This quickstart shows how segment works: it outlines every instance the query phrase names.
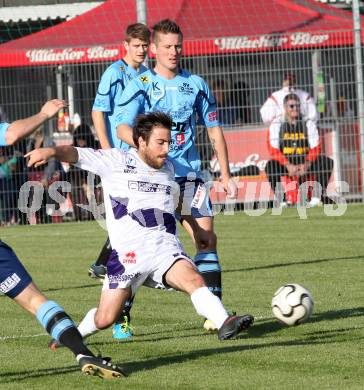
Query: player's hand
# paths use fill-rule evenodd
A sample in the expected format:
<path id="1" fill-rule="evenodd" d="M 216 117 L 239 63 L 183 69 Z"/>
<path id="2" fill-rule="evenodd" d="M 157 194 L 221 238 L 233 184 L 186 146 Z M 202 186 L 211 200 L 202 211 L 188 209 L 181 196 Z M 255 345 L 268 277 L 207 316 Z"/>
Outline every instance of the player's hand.
<path id="1" fill-rule="evenodd" d="M 233 178 L 229 176 L 229 177 L 226 178 L 222 178 L 222 182 L 224 189 L 227 194 L 227 198 L 232 199 L 237 199 L 238 189 L 236 182 Z"/>
<path id="2" fill-rule="evenodd" d="M 63 100 L 58 99 L 54 99 L 46 102 L 41 109 L 40 113 L 46 115 L 48 119 L 49 119 L 55 116 L 58 112 L 60 110 L 67 107 L 67 103 Z"/>
<path id="3" fill-rule="evenodd" d="M 27 164 L 28 167 L 33 167 L 31 166 L 37 167 L 46 163 L 50 158 L 54 156 L 54 152 L 55 153 L 53 148 L 44 148 L 40 149 L 36 149 L 28 153 L 23 157 L 28 158 L 29 158 L 29 160 Z"/>

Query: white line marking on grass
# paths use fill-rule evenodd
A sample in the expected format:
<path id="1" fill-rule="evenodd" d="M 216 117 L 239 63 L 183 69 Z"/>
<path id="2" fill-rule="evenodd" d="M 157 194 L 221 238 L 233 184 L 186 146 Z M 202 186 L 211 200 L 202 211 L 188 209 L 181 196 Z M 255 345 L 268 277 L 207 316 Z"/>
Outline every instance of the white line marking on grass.
<path id="1" fill-rule="evenodd" d="M 12 340 L 26 338 L 34 338 L 43 336 L 47 336 L 49 334 L 45 333 L 40 333 L 42 334 L 28 335 L 19 335 L 15 336 L 15 335 L 12 336 L 8 336 L 0 337 L 0 341 Z"/>
<path id="2" fill-rule="evenodd" d="M 48 333 L 39 333 L 41 334 L 27 335 L 20 335 L 4 336 L 0 336 L 0 341 L 15 340 L 17 339 L 34 338 L 46 336 L 49 336 Z M 141 325 L 136 327 L 138 330 L 143 331 L 143 329 L 152 329 L 165 328 L 166 325 L 162 323 L 160 324 L 156 323 L 158 324 L 148 325 Z M 184 330 L 181 324 L 182 323 L 172 323 L 168 324 L 168 326 L 175 328 L 171 330 L 175 331 L 177 328 L 182 328 L 180 330 Z M 189 325 L 189 326 L 193 325 L 193 326 L 197 325 L 197 321 L 195 321 L 184 322 L 183 326 Z M 270 317 L 260 316 L 256 316 L 255 319 L 258 320 L 267 320 L 272 318 Z M 138 336 L 137 332 L 135 336 Z"/>

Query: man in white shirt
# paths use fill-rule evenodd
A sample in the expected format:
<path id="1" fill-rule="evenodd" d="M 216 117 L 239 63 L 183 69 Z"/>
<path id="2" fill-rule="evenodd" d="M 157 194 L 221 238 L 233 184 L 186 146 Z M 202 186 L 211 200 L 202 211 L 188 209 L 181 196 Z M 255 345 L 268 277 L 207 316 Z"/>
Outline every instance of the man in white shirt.
<path id="1" fill-rule="evenodd" d="M 272 93 L 267 99 L 261 108 L 260 111 L 262 119 L 265 124 L 270 124 L 273 122 L 282 122 L 284 119 L 284 99 L 288 94 L 293 93 L 299 97 L 300 101 L 300 110 L 303 120 L 315 122 L 318 120 L 318 114 L 314 100 L 308 92 L 296 88 L 296 79 L 295 75 L 291 73 L 288 73 L 283 76 L 283 84 L 281 89 Z"/>
<path id="2" fill-rule="evenodd" d="M 171 288 L 188 293 L 198 314 L 211 321 L 217 326 L 219 340 L 230 339 L 250 327 L 254 320 L 251 315 L 237 316 L 229 316 L 219 299 L 207 288 L 203 278 L 192 261 L 185 253 L 181 244 L 176 235 L 175 205 L 174 196 L 178 197 L 178 187 L 174 180 L 174 167 L 167 157 L 171 140 L 172 119 L 159 111 L 139 116 L 133 129 L 133 140 L 137 148 L 126 151 L 117 149 L 97 150 L 67 146 L 39 149 L 28 153 L 29 166 L 37 166 L 45 163 L 52 157 L 78 166 L 100 176 L 104 191 L 106 218 L 106 223 L 112 249 L 112 255 L 107 264 L 107 276 L 104 281 L 99 306 L 90 310 L 80 324 L 78 328 L 82 336 L 85 337 L 112 325 L 119 316 L 126 301 L 132 297 L 141 285 L 157 288 Z M 185 216 L 195 223 L 195 240 L 203 245 L 207 245 L 209 237 L 197 224 L 191 216 Z"/>

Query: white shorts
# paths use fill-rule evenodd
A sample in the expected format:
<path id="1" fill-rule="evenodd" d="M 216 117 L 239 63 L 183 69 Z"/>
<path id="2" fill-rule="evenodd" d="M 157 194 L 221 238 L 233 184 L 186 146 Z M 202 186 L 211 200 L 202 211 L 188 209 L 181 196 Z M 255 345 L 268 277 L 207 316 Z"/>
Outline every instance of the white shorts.
<path id="1" fill-rule="evenodd" d="M 107 268 L 107 277 L 104 278 L 103 290 L 126 288 L 131 287 L 133 296 L 141 285 L 154 288 L 167 289 L 170 287 L 165 284 L 164 275 L 178 259 L 184 259 L 193 264 L 193 262 L 184 251 L 182 245 L 176 236 L 167 233 L 159 234 L 151 234 L 147 239 L 141 239 L 128 244 L 128 248 L 124 245 L 122 250 L 118 252 L 114 250 L 108 261 Z"/>

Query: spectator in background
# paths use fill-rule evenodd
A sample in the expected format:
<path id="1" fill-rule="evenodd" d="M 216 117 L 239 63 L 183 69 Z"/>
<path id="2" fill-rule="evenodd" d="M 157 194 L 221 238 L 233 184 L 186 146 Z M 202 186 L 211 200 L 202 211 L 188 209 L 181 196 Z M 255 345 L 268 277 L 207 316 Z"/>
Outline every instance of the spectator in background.
<path id="1" fill-rule="evenodd" d="M 14 155 L 14 151 L 12 146 L 10 147 L 0 147 L 0 192 L 1 196 L 0 203 L 0 218 L 1 224 L 6 225 L 13 224 L 17 222 L 17 193 L 16 189 L 14 185 L 14 181 L 12 177 L 17 166 L 19 156 Z"/>
<path id="2" fill-rule="evenodd" d="M 94 191 L 94 186 L 90 187 L 88 183 L 88 175 L 87 171 L 81 169 L 72 164 L 67 174 L 67 179 L 71 184 L 71 195 L 74 213 L 76 221 L 91 220 L 93 215 L 87 210 L 77 205 L 87 205 L 90 203 L 91 191 Z M 94 136 L 89 125 L 85 124 L 81 124 L 74 130 L 73 137 L 73 145 L 76 147 L 86 147 L 98 150 L 99 146 Z M 95 195 L 96 199 L 100 201 L 101 191 L 97 191 Z M 96 185 L 99 181 L 97 179 Z"/>
<path id="3" fill-rule="evenodd" d="M 268 147 L 271 157 L 266 166 L 265 171 L 268 177 L 273 192 L 277 191 L 277 186 L 283 176 L 296 177 L 303 182 L 306 175 L 314 175 L 314 180 L 321 185 L 320 189 L 314 188 L 314 193 L 308 205 L 312 207 L 320 205 L 325 190 L 328 184 L 333 168 L 333 159 L 320 154 L 321 150 L 320 140 L 316 124 L 312 121 L 304 121 L 300 113 L 300 107 L 301 103 L 298 95 L 291 93 L 283 99 L 284 111 L 284 119 L 282 123 L 278 122 L 270 123 L 269 132 Z"/>
<path id="4" fill-rule="evenodd" d="M 231 101 L 232 101 L 235 113 L 235 118 L 237 123 L 245 124 L 251 122 L 250 99 L 250 89 L 248 84 L 243 81 L 237 81 L 233 86 L 232 96 Z"/>
<path id="5" fill-rule="evenodd" d="M 52 205 L 55 211 L 57 209 L 61 206 L 56 201 L 49 196 L 49 187 L 53 182 L 63 180 L 65 179 L 65 173 L 62 164 L 55 159 L 51 159 L 45 167 L 36 167 L 28 168 L 28 180 L 38 182 L 43 188 L 43 199 L 40 208 L 36 213 L 36 221 L 43 223 L 50 223 L 52 220 L 52 214 L 53 210 Z M 26 148 L 27 152 L 34 149 L 38 149 L 44 146 L 44 136 L 43 127 L 41 126 L 29 137 Z M 61 192 L 61 188 L 58 189 L 62 196 L 66 196 Z M 47 211 L 47 205 L 50 209 Z"/>
<path id="6" fill-rule="evenodd" d="M 7 120 L 6 114 L 2 106 L 0 106 L 0 123 L 2 122 L 6 122 Z"/>
<path id="7" fill-rule="evenodd" d="M 232 103 L 224 80 L 218 79 L 212 82 L 212 91 L 216 101 L 219 122 L 221 126 L 228 126 L 232 125 L 236 123 L 235 112 L 234 108 L 232 107 Z"/>
<path id="8" fill-rule="evenodd" d="M 267 99 L 260 110 L 261 116 L 264 123 L 269 124 L 273 122 L 280 122 L 284 120 L 284 99 L 288 94 L 293 93 L 298 96 L 300 104 L 300 110 L 303 120 L 315 122 L 318 120 L 318 114 L 314 99 L 310 96 L 308 92 L 296 88 L 296 76 L 291 73 L 286 73 L 283 77 L 283 84 L 281 89 L 272 93 Z"/>

